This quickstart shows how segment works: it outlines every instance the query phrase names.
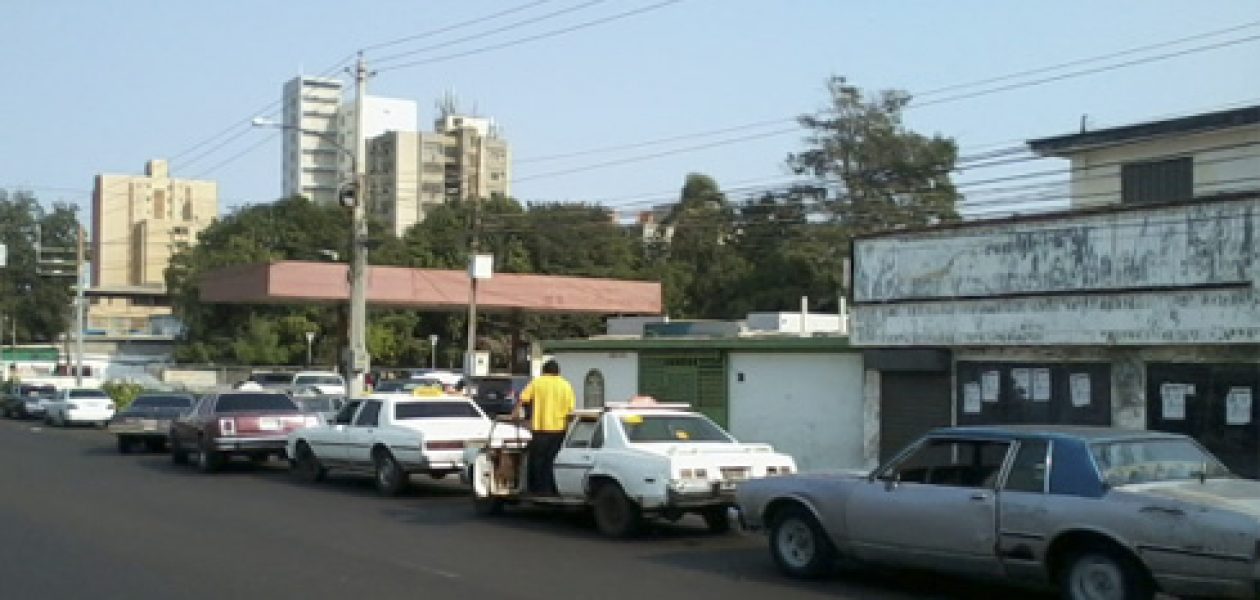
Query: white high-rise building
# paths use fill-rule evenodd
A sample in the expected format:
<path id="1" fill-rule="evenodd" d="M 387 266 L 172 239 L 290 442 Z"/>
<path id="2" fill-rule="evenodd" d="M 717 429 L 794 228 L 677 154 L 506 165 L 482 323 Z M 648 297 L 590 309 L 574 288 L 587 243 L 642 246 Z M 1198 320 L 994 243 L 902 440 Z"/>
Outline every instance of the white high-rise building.
<path id="1" fill-rule="evenodd" d="M 338 171 L 342 153 L 337 147 L 339 115 L 341 105 L 342 85 L 341 80 L 299 76 L 284 84 L 283 100 L 282 161 L 282 192 L 284 196 L 303 195 L 315 202 L 335 202 L 340 179 Z"/>
<path id="2" fill-rule="evenodd" d="M 355 152 L 356 104 L 342 102 L 343 86 L 341 80 L 298 76 L 285 84 L 283 99 L 283 178 L 282 191 L 285 196 L 303 195 L 318 203 L 335 203 L 337 191 L 341 184 L 352 179 L 354 166 L 350 155 Z M 418 109 L 414 101 L 409 100 L 367 96 L 365 100 L 364 128 L 367 139 L 392 131 L 416 131 Z"/>

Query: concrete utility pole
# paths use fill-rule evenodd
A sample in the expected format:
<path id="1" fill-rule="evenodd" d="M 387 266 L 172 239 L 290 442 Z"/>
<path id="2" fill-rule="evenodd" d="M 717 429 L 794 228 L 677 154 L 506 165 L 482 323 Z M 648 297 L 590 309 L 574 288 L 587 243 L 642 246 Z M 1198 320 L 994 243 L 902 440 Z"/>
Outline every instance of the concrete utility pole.
<path id="1" fill-rule="evenodd" d="M 76 317 L 75 321 L 76 333 L 76 341 L 75 382 L 76 387 L 81 387 L 83 370 L 85 315 L 85 286 L 83 278 L 85 258 L 84 249 L 84 229 L 80 224 L 77 228 L 77 240 L 75 272 L 76 276 Z"/>
<path id="2" fill-rule="evenodd" d="M 366 341 L 367 228 L 366 205 L 368 194 L 365 172 L 366 160 L 366 145 L 364 123 L 366 88 L 366 80 L 369 76 L 361 50 L 354 69 L 356 106 L 356 120 L 354 165 L 354 202 L 352 208 L 350 279 L 350 307 L 348 333 L 350 373 L 349 393 L 352 397 L 364 392 L 366 375 L 371 366 Z"/>
<path id="3" fill-rule="evenodd" d="M 470 296 L 468 310 L 467 335 L 467 348 L 464 363 L 464 374 L 467 379 L 475 375 L 477 322 L 477 300 L 478 274 L 476 270 L 476 263 L 479 249 L 480 235 L 480 203 L 477 197 L 472 196 L 473 213 L 469 255 L 468 274 L 470 281 Z"/>

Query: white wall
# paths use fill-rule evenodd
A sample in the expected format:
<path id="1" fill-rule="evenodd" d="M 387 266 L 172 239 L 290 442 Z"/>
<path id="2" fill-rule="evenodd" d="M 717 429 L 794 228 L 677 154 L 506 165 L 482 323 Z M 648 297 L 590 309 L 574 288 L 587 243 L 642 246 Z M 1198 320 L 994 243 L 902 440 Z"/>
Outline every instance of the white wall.
<path id="1" fill-rule="evenodd" d="M 729 359 L 728 373 L 729 397 L 729 430 L 740 441 L 771 443 L 777 450 L 793 455 L 802 471 L 846 468 L 863 468 L 867 466 L 864 449 L 864 375 L 861 354 L 749 353 L 731 352 Z"/>
<path id="2" fill-rule="evenodd" d="M 625 401 L 638 394 L 638 355 L 634 352 L 556 352 L 554 358 L 560 366 L 562 375 L 571 383 L 577 396 L 578 407 L 587 407 L 584 386 L 585 377 L 591 369 L 597 369 L 602 373 L 605 383 L 605 400 L 614 401 Z"/>

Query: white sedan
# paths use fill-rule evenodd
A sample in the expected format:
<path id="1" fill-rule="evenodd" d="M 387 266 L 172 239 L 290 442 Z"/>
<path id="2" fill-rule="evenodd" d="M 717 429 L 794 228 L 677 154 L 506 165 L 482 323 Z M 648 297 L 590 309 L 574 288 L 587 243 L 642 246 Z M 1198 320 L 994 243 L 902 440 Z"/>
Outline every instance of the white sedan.
<path id="1" fill-rule="evenodd" d="M 47 425 L 67 426 L 80 423 L 90 423 L 102 428 L 114 417 L 116 406 L 114 402 L 103 390 L 88 388 L 71 388 L 61 390 L 50 400 L 44 403 L 45 411 L 44 420 Z"/>
<path id="2" fill-rule="evenodd" d="M 461 471 L 465 467 L 464 450 L 469 441 L 486 439 L 491 422 L 477 405 L 467 397 L 442 393 L 435 389 L 421 389 L 412 394 L 373 394 L 348 401 L 328 423 L 290 432 L 286 448 L 294 473 L 310 481 L 319 481 L 331 470 L 372 475 L 379 491 L 385 495 L 394 495 L 405 489 L 411 474 L 424 473 L 436 479 Z"/>

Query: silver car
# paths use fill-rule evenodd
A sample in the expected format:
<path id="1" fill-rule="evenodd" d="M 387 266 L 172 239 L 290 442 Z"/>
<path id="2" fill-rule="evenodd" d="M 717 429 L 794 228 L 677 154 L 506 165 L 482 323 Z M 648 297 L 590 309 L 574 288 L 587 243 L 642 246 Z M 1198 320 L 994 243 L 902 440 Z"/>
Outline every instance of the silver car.
<path id="1" fill-rule="evenodd" d="M 828 573 L 838 558 L 1058 587 L 1066 599 L 1146 599 L 1158 591 L 1189 597 L 1260 598 L 1260 482 L 1237 478 L 1199 444 L 1185 436 L 1155 432 L 1082 427 L 1010 426 L 941 429 L 931 432 L 884 465 L 866 474 L 802 475 L 753 480 L 741 486 L 736 497 L 746 527 L 768 529 L 771 554 L 780 569 L 793 576 L 810 577 Z"/>

